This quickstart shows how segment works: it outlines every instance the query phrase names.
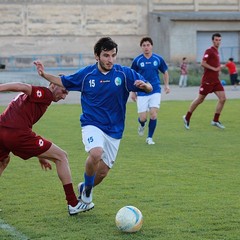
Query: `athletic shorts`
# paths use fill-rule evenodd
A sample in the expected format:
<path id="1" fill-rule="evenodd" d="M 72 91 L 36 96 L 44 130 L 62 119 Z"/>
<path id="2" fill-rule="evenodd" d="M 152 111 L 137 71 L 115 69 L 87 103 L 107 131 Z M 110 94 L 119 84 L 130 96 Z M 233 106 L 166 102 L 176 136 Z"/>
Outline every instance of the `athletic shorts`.
<path id="1" fill-rule="evenodd" d="M 214 92 L 220 91 L 224 91 L 224 89 L 220 81 L 218 82 L 220 83 L 213 84 L 205 83 L 201 84 L 200 88 L 199 89 L 199 94 L 206 96 L 207 95 Z"/>
<path id="2" fill-rule="evenodd" d="M 155 93 L 150 95 L 144 96 L 137 96 L 137 103 L 138 113 L 146 112 L 149 111 L 150 108 L 160 108 L 161 100 L 161 93 Z"/>
<path id="3" fill-rule="evenodd" d="M 106 134 L 100 129 L 92 125 L 88 125 L 83 127 L 82 128 L 82 140 L 85 147 L 85 151 L 88 152 L 92 149 L 96 147 L 101 147 L 103 150 L 102 159 L 106 165 L 111 169 L 116 159 L 120 143 L 120 139 L 115 139 Z"/>
<path id="4" fill-rule="evenodd" d="M 35 156 L 37 156 L 45 152 L 51 147 L 52 143 L 49 141 L 45 139 L 40 136 L 37 136 L 36 133 L 32 132 L 31 129 L 27 130 L 22 130 L 9 128 L 0 126 L 0 161 L 1 161 L 7 157 L 8 157 L 10 152 L 11 152 L 15 155 L 25 160 Z"/>

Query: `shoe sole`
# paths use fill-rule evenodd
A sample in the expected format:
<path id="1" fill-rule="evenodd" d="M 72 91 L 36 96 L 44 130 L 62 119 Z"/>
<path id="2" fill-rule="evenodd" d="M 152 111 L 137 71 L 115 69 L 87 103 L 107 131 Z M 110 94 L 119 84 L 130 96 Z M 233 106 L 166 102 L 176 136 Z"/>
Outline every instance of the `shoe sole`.
<path id="1" fill-rule="evenodd" d="M 215 124 L 211 124 L 211 125 L 216 127 L 220 129 L 225 129 L 225 127 L 221 127 Z"/>

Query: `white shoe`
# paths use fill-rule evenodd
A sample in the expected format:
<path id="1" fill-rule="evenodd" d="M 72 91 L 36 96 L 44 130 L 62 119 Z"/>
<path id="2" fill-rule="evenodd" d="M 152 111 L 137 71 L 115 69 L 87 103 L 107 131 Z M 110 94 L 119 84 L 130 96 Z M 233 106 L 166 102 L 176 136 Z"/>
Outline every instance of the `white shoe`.
<path id="1" fill-rule="evenodd" d="M 148 137 L 146 140 L 146 143 L 149 145 L 154 145 L 155 143 L 152 138 Z"/>
<path id="2" fill-rule="evenodd" d="M 144 132 L 145 126 L 143 126 L 139 125 L 138 130 L 138 132 L 139 136 L 143 136 L 144 134 Z"/>
<path id="3" fill-rule="evenodd" d="M 85 212 L 90 210 L 94 208 L 94 203 L 92 202 L 88 204 L 85 203 L 80 200 L 76 206 L 74 207 L 73 207 L 70 205 L 68 205 L 68 209 L 69 215 L 74 215 L 81 212 Z"/>
<path id="4" fill-rule="evenodd" d="M 223 125 L 218 121 L 219 122 L 212 121 L 211 124 L 213 126 L 215 126 L 221 129 L 225 129 L 225 126 Z"/>
<path id="5" fill-rule="evenodd" d="M 184 126 L 188 131 L 190 129 L 189 124 L 190 123 L 186 120 L 185 116 L 186 117 L 184 114 L 183 118 Z"/>
<path id="6" fill-rule="evenodd" d="M 81 195 L 81 201 L 87 204 L 89 204 L 93 201 L 92 200 L 93 187 L 87 187 L 84 185 Z"/>

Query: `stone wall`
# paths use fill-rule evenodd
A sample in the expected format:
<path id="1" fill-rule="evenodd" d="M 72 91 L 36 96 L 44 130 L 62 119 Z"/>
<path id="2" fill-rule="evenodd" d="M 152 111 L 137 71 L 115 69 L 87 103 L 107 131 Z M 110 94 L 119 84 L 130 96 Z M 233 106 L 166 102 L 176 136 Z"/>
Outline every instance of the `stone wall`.
<path id="1" fill-rule="evenodd" d="M 240 8 L 240 0 L 136 0 L 36 0 L 0 0 L 0 10 L 1 14 L 0 27 L 0 57 L 5 58 L 12 56 L 32 55 L 41 54 L 45 55 L 52 54 L 80 54 L 93 55 L 93 46 L 99 37 L 106 36 L 110 36 L 119 44 L 119 58 L 125 59 L 129 59 L 140 52 L 139 41 L 142 36 L 149 35 L 156 35 L 155 22 L 149 21 L 149 17 L 152 13 L 167 12 L 204 12 L 218 11 L 239 12 Z M 173 49 L 166 48 L 168 56 L 166 57 L 171 60 L 170 52 L 174 52 L 174 46 L 168 43 Z M 174 26 L 174 33 L 182 32 L 182 29 L 177 29 L 177 24 L 168 26 L 168 29 Z M 165 40 L 169 40 L 168 36 L 159 36 Z M 192 37 L 188 36 L 189 40 Z"/>
<path id="2" fill-rule="evenodd" d="M 0 28 L 0 48 L 1 56 L 17 55 L 21 54 L 74 53 L 92 53 L 94 43 L 101 36 L 111 36 L 118 43 L 121 50 L 118 54 L 126 55 L 135 53 L 138 49 L 139 36 L 147 34 L 147 1 L 143 0 L 135 1 L 100 1 L 76 1 L 72 0 L 60 1 L 53 1 L 49 0 L 45 1 L 15 1 L 9 0 L 0 2 L 1 21 Z"/>

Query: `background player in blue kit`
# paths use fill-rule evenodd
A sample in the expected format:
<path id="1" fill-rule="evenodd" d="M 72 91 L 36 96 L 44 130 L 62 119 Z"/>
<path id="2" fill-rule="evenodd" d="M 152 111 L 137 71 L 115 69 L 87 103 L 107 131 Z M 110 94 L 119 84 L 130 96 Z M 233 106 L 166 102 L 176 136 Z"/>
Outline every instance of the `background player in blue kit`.
<path id="1" fill-rule="evenodd" d="M 159 70 L 163 75 L 164 87 L 165 93 L 170 93 L 169 82 L 168 67 L 166 63 L 162 57 L 152 52 L 153 44 L 153 40 L 149 37 L 145 37 L 141 39 L 140 44 L 143 53 L 138 56 L 133 60 L 131 68 L 139 73 L 149 82 L 150 82 L 153 88 L 153 91 L 149 93 L 143 92 L 131 93 L 131 97 L 133 101 L 137 101 L 138 115 L 139 113 L 138 123 L 139 121 L 138 134 L 143 137 L 146 121 L 147 121 L 148 113 L 149 111 L 150 118 L 148 126 L 148 136 L 145 142 L 150 145 L 155 143 L 152 138 L 157 124 L 157 114 L 160 107 L 161 99 L 161 88 L 160 83 Z"/>
<path id="2" fill-rule="evenodd" d="M 105 37 L 98 40 L 94 47 L 94 52 L 97 63 L 83 68 L 74 74 L 67 76 L 54 76 L 45 72 L 43 64 L 38 61 L 35 62 L 39 75 L 56 85 L 63 86 L 70 91 L 81 91 L 81 99 L 82 113 L 80 118 L 82 130 L 82 138 L 85 148 L 89 155 L 86 161 L 84 177 L 84 183 L 79 183 L 78 187 L 79 193 L 79 198 L 82 203 L 80 207 L 87 211 L 94 207 L 92 200 L 93 187 L 100 183 L 107 175 L 115 161 L 124 129 L 125 122 L 126 104 L 129 96 L 129 92 L 144 91 L 148 92 L 152 91 L 152 86 L 139 74 L 130 68 L 115 64 L 118 48 L 117 44 L 110 37 Z"/>

